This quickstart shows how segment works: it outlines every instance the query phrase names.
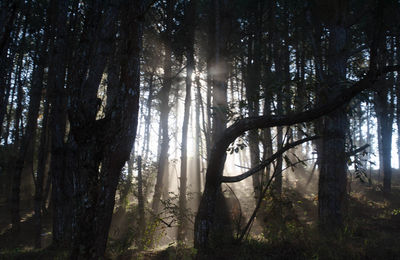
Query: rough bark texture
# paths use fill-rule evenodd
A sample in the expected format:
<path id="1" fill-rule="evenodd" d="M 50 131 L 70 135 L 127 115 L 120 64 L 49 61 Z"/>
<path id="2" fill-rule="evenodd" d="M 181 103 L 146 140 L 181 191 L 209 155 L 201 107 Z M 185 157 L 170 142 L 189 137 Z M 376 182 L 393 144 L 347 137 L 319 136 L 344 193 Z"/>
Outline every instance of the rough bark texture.
<path id="1" fill-rule="evenodd" d="M 138 114 L 139 80 L 139 55 L 141 48 L 141 18 L 143 7 L 142 1 L 134 2 L 125 1 L 117 5 L 110 1 L 98 1 L 93 3 L 88 12 L 86 23 L 88 30 L 83 41 L 81 48 L 87 48 L 87 41 L 95 44 L 90 56 L 89 63 L 85 63 L 87 51 L 81 53 L 73 58 L 83 65 L 80 69 L 73 71 L 75 74 L 71 84 L 71 104 L 69 108 L 69 116 L 71 127 L 68 145 L 70 150 L 74 152 L 73 157 L 76 162 L 69 164 L 73 174 L 74 192 L 73 246 L 71 259 L 101 259 L 104 255 L 114 204 L 115 194 L 122 168 L 129 157 L 136 134 Z M 118 53 L 119 69 L 114 76 L 119 75 L 119 77 L 111 77 L 107 88 L 110 88 L 105 117 L 99 120 L 96 115 L 98 110 L 97 99 L 97 93 L 102 75 L 108 61 L 114 53 L 113 43 L 115 39 L 115 34 L 119 10 L 121 23 Z M 83 81 L 79 74 L 87 74 Z"/>
<path id="2" fill-rule="evenodd" d="M 345 214 L 345 206 L 347 178 L 347 164 L 345 154 L 345 137 L 348 127 L 348 125 L 345 107 L 340 107 L 335 111 L 328 114 L 323 119 L 320 126 L 321 130 L 322 139 L 318 146 L 318 157 L 320 168 L 318 198 L 319 226 L 322 231 L 337 231 L 342 227 Z M 321 91 L 319 95 L 319 102 L 326 102 L 332 100 L 334 94 L 339 93 L 344 87 L 346 80 L 346 70 L 347 54 L 346 50 L 347 38 L 347 28 L 345 24 L 347 13 L 347 3 L 337 0 L 326 5 L 317 6 L 324 12 L 331 8 L 333 13 L 331 17 L 320 17 L 326 22 L 329 33 L 328 44 L 329 44 L 326 58 L 327 64 L 327 70 L 323 71 L 319 69 L 319 78 L 323 80 Z M 319 58 L 319 53 L 316 58 Z"/>

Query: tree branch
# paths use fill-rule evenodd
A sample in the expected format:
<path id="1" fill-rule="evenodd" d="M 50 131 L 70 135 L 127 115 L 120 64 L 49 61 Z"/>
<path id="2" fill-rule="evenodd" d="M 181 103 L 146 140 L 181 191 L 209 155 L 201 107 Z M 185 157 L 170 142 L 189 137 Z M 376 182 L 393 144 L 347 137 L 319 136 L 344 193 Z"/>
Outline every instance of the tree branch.
<path id="1" fill-rule="evenodd" d="M 347 157 L 353 156 L 362 151 L 366 149 L 370 146 L 370 144 L 366 144 L 354 150 L 350 151 L 346 153 Z"/>
<path id="2" fill-rule="evenodd" d="M 222 182 L 227 183 L 239 182 L 240 181 L 245 179 L 258 172 L 266 167 L 285 152 L 290 149 L 305 142 L 313 140 L 320 138 L 320 136 L 311 136 L 313 137 L 308 137 L 288 144 L 283 147 L 267 159 L 248 171 L 242 174 L 235 176 L 222 176 Z"/>

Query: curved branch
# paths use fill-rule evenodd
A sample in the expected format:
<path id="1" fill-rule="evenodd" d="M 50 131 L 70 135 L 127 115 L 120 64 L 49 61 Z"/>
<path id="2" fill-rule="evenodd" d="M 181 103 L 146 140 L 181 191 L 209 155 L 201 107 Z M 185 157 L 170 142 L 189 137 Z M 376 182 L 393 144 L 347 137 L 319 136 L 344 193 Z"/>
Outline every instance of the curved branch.
<path id="1" fill-rule="evenodd" d="M 305 142 L 313 140 L 320 138 L 319 136 L 311 136 L 313 137 L 308 137 L 288 144 L 283 147 L 267 159 L 248 171 L 242 174 L 235 176 L 222 176 L 222 180 L 220 180 L 224 183 L 229 183 L 238 182 L 247 178 L 258 172 L 266 167 L 285 152 L 290 149 Z"/>
<path id="2" fill-rule="evenodd" d="M 319 104 L 312 108 L 302 112 L 285 115 L 269 115 L 252 117 L 248 117 L 240 120 L 233 124 L 225 130 L 220 139 L 216 142 L 215 147 L 228 147 L 236 138 L 244 133 L 244 132 L 255 129 L 260 129 L 278 126 L 287 126 L 299 123 L 308 122 L 330 113 L 351 101 L 351 99 L 361 92 L 368 89 L 372 89 L 374 84 L 380 76 L 386 73 L 396 71 L 400 71 L 400 65 L 395 65 L 391 66 L 387 66 L 379 70 L 369 71 L 365 77 L 351 86 L 343 89 L 336 94 L 329 98 L 329 101 L 323 104 Z"/>

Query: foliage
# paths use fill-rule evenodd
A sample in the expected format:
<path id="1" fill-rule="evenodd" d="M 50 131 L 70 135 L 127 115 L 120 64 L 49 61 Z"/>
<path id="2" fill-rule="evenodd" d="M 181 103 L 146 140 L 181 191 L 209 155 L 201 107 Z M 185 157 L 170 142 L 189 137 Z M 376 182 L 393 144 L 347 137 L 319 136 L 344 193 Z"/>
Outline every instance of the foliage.
<path id="1" fill-rule="evenodd" d="M 134 206 L 126 212 L 126 221 L 127 225 L 123 227 L 117 229 L 112 235 L 109 240 L 108 248 L 111 253 L 117 255 L 121 254 L 125 252 L 131 248 L 138 248 L 146 250 L 153 248 L 161 238 L 164 234 L 164 232 L 159 232 L 160 228 L 162 227 L 162 223 L 160 219 L 152 218 L 148 221 L 147 220 L 143 235 L 140 232 L 141 228 L 139 225 L 139 220 L 138 207 Z"/>

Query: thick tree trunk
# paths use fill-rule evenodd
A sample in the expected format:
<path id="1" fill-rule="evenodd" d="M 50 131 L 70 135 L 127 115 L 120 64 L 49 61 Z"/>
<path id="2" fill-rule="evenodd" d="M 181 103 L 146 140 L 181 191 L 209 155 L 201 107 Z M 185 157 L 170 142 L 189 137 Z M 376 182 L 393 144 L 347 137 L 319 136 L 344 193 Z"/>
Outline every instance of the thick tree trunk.
<path id="1" fill-rule="evenodd" d="M 345 151 L 345 130 L 347 126 L 346 112 L 344 108 L 341 108 L 330 114 L 324 118 L 324 125 L 320 156 L 320 167 L 318 200 L 319 200 L 318 210 L 319 214 L 319 224 L 322 230 L 333 231 L 342 226 L 345 214 L 345 206 L 347 178 L 346 179 L 347 169 Z"/>
<path id="2" fill-rule="evenodd" d="M 53 216 L 53 243 L 57 246 L 68 246 L 71 240 L 71 219 L 72 217 L 70 205 L 72 193 L 71 186 L 71 181 L 65 169 L 65 155 L 64 140 L 66 125 L 66 104 L 64 87 L 65 83 L 66 64 L 65 61 L 67 57 L 66 52 L 67 51 L 66 42 L 67 30 L 66 32 L 67 20 L 68 1 L 51 1 L 50 5 L 55 9 L 50 11 L 57 15 L 55 20 L 56 28 L 56 39 L 50 61 L 48 85 L 49 97 L 49 101 L 51 105 L 49 119 L 49 127 L 51 138 L 51 157 L 50 174 L 52 177 L 52 194 Z"/>
<path id="3" fill-rule="evenodd" d="M 318 198 L 319 226 L 322 232 L 329 231 L 336 232 L 342 227 L 344 218 L 346 214 L 345 202 L 347 195 L 346 191 L 347 181 L 347 160 L 345 154 L 345 138 L 348 127 L 346 112 L 345 108 L 341 107 L 336 111 L 329 114 L 323 119 L 321 147 L 319 151 L 320 169 Z M 329 25 L 329 47 L 327 60 L 328 64 L 328 88 L 321 95 L 321 101 L 331 98 L 328 93 L 340 91 L 346 79 L 346 63 L 347 59 L 345 49 L 347 40 L 346 36 L 347 34 L 343 19 L 345 15 L 345 10 L 337 10 L 336 19 L 342 23 Z"/>
<path id="4" fill-rule="evenodd" d="M 72 108 L 80 107 L 88 119 L 80 123 L 80 117 L 72 117 L 71 124 L 71 147 L 75 146 L 75 152 L 79 151 L 77 158 L 78 162 L 78 167 L 74 169 L 75 214 L 74 218 L 75 222 L 72 254 L 71 259 L 98 259 L 104 257 L 110 224 L 115 202 L 115 195 L 122 168 L 129 158 L 136 135 L 139 106 L 140 64 L 140 58 L 142 31 L 142 23 L 143 1 L 135 2 L 127 1 L 116 6 L 106 2 L 97 11 L 101 18 L 102 29 L 99 38 L 95 38 L 98 42 L 98 48 L 94 55 L 104 62 L 112 55 L 110 43 L 114 40 L 118 9 L 123 7 L 121 14 L 120 46 L 117 57 L 120 62 L 120 73 L 115 73 L 121 78 L 111 77 L 118 82 L 108 82 L 108 88 L 114 88 L 108 92 L 110 100 L 107 105 L 105 118 L 96 120 L 96 114 L 91 111 L 96 104 L 81 104 L 78 96 L 73 96 L 73 101 L 78 105 Z M 94 100 L 93 95 L 97 95 L 97 90 L 106 63 L 101 64 L 90 64 L 89 71 L 93 72 L 83 84 L 88 86 L 87 92 L 82 94 L 89 100 Z"/>

